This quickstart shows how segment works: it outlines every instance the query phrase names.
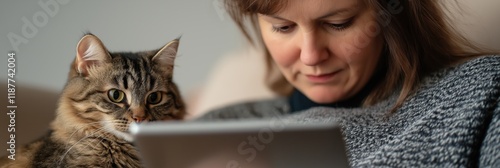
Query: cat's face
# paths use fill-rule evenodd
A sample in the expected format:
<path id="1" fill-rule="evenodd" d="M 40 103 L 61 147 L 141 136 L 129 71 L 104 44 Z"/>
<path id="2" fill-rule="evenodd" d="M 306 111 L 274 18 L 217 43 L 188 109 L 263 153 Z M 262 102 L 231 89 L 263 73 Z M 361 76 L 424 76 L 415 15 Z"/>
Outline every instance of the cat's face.
<path id="1" fill-rule="evenodd" d="M 72 112 L 83 121 L 94 124 L 106 131 L 114 134 L 127 140 L 131 140 L 128 130 L 129 124 L 134 122 L 138 123 L 161 120 L 169 120 L 182 119 L 185 114 L 184 106 L 178 90 L 172 79 L 174 61 L 179 41 L 177 40 L 172 41 L 159 50 L 135 53 L 112 53 L 108 52 L 99 39 L 92 35 L 85 35 L 79 43 L 77 49 L 77 56 L 71 70 L 68 83 L 62 96 L 66 96 Z"/>

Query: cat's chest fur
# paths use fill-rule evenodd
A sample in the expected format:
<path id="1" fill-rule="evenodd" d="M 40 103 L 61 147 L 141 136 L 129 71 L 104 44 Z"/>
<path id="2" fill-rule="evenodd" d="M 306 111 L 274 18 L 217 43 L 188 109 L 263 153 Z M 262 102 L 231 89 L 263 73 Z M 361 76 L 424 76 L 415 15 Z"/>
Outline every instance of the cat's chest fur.
<path id="1" fill-rule="evenodd" d="M 85 139 L 77 140 L 74 139 L 63 142 L 52 136 L 52 138 L 47 138 L 43 140 L 44 142 L 33 158 L 33 167 L 125 167 L 141 167 L 137 152 L 134 146 L 128 142 L 115 137 L 105 138 L 99 135 L 86 137 Z"/>

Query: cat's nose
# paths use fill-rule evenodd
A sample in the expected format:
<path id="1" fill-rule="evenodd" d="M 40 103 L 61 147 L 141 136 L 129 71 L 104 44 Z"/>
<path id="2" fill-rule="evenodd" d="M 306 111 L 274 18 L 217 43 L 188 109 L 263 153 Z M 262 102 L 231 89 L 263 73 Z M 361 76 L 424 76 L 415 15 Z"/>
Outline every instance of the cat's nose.
<path id="1" fill-rule="evenodd" d="M 146 118 L 142 117 L 133 116 L 133 120 L 137 123 L 139 123 L 145 120 L 145 119 Z"/>
<path id="2" fill-rule="evenodd" d="M 134 112 L 133 110 L 132 119 L 137 123 L 143 122 L 146 118 L 145 112 L 142 110 L 135 110 Z"/>

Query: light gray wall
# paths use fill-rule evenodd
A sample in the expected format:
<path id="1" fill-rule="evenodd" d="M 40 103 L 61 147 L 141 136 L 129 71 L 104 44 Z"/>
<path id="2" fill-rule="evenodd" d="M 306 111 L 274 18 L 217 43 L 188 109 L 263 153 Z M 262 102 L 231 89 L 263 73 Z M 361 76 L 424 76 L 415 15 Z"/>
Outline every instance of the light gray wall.
<path id="1" fill-rule="evenodd" d="M 200 85 L 205 79 L 212 66 L 221 55 L 241 46 L 244 42 L 235 26 L 222 9 L 218 0 L 153 0 L 143 1 L 121 0 L 110 0 L 106 1 L 94 0 L 79 1 L 75 0 L 33 0 L 29 1 L 0 1 L 0 56 L 0 69 L 7 70 L 6 56 L 9 51 L 17 50 L 17 84 L 59 92 L 65 84 L 66 78 L 70 63 L 74 58 L 76 45 L 83 33 L 89 31 L 98 36 L 110 51 L 135 51 L 159 48 L 171 40 L 182 35 L 181 43 L 175 69 L 174 79 L 178 84 L 183 95 Z M 8 37 L 14 34 L 26 39 L 25 43 L 13 46 Z M 5 81 L 7 73 L 3 71 L 0 75 L 0 80 Z M 57 8 L 53 5 L 42 5 L 38 3 L 49 4 L 57 4 Z M 29 25 L 33 26 L 37 32 L 33 32 Z M 43 7 L 48 6 L 49 11 Z"/>

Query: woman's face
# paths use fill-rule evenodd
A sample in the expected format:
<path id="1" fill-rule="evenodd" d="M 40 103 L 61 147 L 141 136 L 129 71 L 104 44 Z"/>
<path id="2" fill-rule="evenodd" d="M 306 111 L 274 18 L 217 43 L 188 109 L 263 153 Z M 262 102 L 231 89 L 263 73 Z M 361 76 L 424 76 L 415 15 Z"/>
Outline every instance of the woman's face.
<path id="1" fill-rule="evenodd" d="M 383 47 L 383 38 L 379 35 L 381 28 L 377 22 L 374 11 L 366 6 L 362 0 L 290 0 L 285 8 L 277 13 L 270 15 L 259 14 L 258 19 L 264 42 L 275 62 L 286 79 L 295 87 L 316 103 L 331 103 L 350 98 L 362 89 L 374 73 Z"/>

